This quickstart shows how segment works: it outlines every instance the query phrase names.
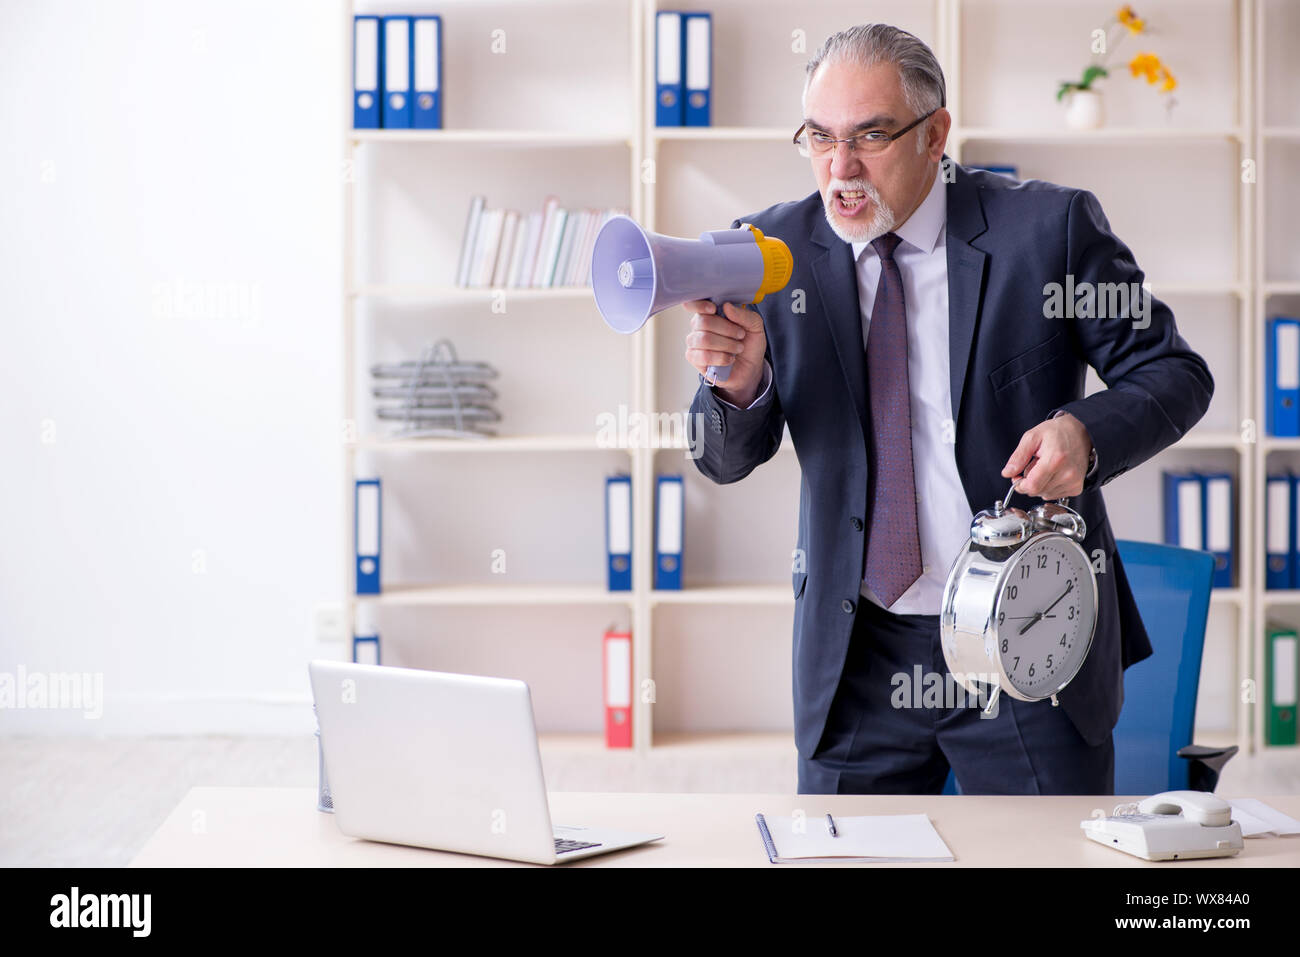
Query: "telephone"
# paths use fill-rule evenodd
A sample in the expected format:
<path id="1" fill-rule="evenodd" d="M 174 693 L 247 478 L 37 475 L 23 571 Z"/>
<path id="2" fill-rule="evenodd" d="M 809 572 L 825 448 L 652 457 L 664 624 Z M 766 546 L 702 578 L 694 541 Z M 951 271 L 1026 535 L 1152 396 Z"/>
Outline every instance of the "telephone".
<path id="1" fill-rule="evenodd" d="M 1117 806 L 1110 817 L 1089 819 L 1080 823 L 1086 837 L 1105 845 L 1148 860 L 1168 860 L 1231 856 L 1237 854 L 1243 847 L 1240 825 L 1231 819 L 1231 805 L 1211 793 L 1181 790 L 1156 794 L 1137 803 Z"/>

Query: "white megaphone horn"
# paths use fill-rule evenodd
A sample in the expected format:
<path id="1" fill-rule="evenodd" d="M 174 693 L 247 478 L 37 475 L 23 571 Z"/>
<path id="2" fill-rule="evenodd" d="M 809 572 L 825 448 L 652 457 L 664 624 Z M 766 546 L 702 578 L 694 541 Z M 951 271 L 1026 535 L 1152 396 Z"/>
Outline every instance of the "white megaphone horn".
<path id="1" fill-rule="evenodd" d="M 591 268 L 592 284 L 598 309 L 609 326 L 620 333 L 635 333 L 652 315 L 690 300 L 709 299 L 718 306 L 719 315 L 725 302 L 748 304 L 760 302 L 765 294 L 782 290 L 791 278 L 793 263 L 789 248 L 779 239 L 764 236 L 758 228 L 747 223 L 738 228 L 703 232 L 698 240 L 670 237 L 646 231 L 630 217 L 619 215 L 610 218 L 600 229 L 594 245 Z M 709 366 L 706 379 L 711 384 L 728 379 L 732 366 Z"/>

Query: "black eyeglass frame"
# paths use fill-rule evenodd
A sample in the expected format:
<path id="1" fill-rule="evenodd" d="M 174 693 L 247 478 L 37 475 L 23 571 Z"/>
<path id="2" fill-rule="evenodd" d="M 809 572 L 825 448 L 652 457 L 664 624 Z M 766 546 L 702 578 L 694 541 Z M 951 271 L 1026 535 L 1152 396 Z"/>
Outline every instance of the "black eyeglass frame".
<path id="1" fill-rule="evenodd" d="M 859 140 L 881 144 L 881 148 L 876 152 L 882 152 L 889 144 L 903 136 L 935 113 L 940 107 L 936 108 L 921 116 L 893 134 L 884 134 L 880 129 L 857 134 L 851 137 L 841 139 L 831 138 L 830 148 L 824 151 L 825 154 L 833 153 L 839 142 L 848 144 L 851 152 L 857 152 L 854 142 Z M 800 136 L 805 130 L 808 124 L 804 123 L 796 131 L 791 141 L 798 149 Z M 884 135 L 873 140 L 865 139 L 878 134 Z M 814 152 L 810 142 L 807 148 L 810 155 Z M 825 133 L 826 131 L 817 130 L 816 132 Z"/>

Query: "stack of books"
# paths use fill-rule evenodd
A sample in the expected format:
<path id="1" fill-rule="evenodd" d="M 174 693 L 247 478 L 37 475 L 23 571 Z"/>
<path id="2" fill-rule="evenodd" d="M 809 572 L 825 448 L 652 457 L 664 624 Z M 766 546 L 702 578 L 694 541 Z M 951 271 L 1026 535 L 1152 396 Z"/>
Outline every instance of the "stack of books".
<path id="1" fill-rule="evenodd" d="M 516 210 L 486 208 L 483 195 L 472 198 L 464 235 L 457 277 L 459 287 L 534 288 L 590 285 L 590 266 L 596 236 L 601 226 L 612 216 L 630 213 L 626 208 L 596 209 L 567 209 L 560 207 L 558 197 L 548 196 L 542 210 L 525 215 Z"/>

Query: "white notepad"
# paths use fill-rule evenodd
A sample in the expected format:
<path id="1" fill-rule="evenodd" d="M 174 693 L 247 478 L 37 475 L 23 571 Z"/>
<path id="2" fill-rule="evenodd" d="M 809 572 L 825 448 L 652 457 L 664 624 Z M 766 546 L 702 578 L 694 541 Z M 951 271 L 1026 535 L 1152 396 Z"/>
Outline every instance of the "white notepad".
<path id="1" fill-rule="evenodd" d="M 838 837 L 830 835 L 825 816 L 767 818 L 759 812 L 755 819 L 771 863 L 824 861 L 881 862 L 945 862 L 954 860 L 952 853 L 934 828 L 927 814 L 833 817 Z"/>

